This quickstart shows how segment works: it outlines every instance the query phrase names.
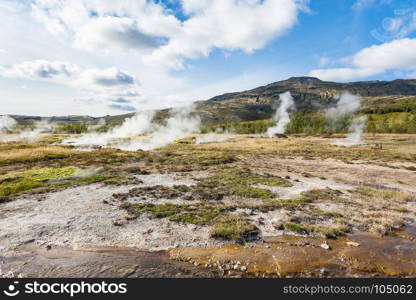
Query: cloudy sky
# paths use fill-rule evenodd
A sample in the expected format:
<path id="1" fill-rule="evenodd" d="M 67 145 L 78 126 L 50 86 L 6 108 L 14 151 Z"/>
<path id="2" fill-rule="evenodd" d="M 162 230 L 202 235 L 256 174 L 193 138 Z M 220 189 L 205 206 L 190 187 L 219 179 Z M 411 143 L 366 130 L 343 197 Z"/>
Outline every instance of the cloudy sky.
<path id="1" fill-rule="evenodd" d="M 0 0 L 0 114 L 55 115 L 83 114 L 96 116 L 184 105 L 223 93 L 248 89 L 293 76 L 314 76 L 323 80 L 344 81 L 367 80 L 386 80 L 416 77 L 416 0 L 147 0 Z"/>

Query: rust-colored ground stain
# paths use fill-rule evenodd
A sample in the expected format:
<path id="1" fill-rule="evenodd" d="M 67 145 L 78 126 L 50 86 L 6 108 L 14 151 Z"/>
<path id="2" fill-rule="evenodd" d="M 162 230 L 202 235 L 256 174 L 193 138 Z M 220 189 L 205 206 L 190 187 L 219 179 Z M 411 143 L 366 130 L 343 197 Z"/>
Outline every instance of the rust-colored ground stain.
<path id="1" fill-rule="evenodd" d="M 209 268 L 214 267 L 227 273 L 253 276 L 300 277 L 316 276 L 323 277 L 335 277 L 339 276 L 358 277 L 389 276 L 416 277 L 416 241 L 399 236 L 392 236 L 380 237 L 368 234 L 363 234 L 335 240 L 326 240 L 312 237 L 282 236 L 265 239 L 265 243 L 251 248 L 246 248 L 240 245 L 225 245 L 221 247 L 208 247 L 204 248 L 190 247 L 182 247 L 170 250 L 171 259 L 190 262 L 196 265 Z M 326 250 L 320 246 L 324 243 L 330 244 L 330 249 Z M 360 244 L 354 246 L 351 242 Z"/>

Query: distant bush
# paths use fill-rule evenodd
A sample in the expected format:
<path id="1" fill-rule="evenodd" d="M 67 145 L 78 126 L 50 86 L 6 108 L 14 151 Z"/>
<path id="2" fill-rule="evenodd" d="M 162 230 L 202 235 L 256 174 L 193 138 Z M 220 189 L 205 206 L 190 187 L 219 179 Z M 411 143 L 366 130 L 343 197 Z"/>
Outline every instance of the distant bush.
<path id="1" fill-rule="evenodd" d="M 315 134 L 348 133 L 351 121 L 355 116 L 347 116 L 335 122 L 327 119 L 324 114 L 311 111 L 299 111 L 291 116 L 291 121 L 286 129 L 286 133 L 291 134 Z M 371 114 L 362 114 L 367 116 L 367 127 L 366 131 L 370 133 L 401 133 L 416 134 L 416 113 L 402 112 L 393 112 L 395 113 Z M 231 132 L 241 134 L 252 134 L 265 133 L 269 127 L 275 125 L 274 121 L 270 119 L 262 120 L 244 122 L 236 122 L 207 126 L 202 129 L 202 133 L 213 132 Z"/>
<path id="2" fill-rule="evenodd" d="M 78 123 L 72 123 L 70 124 L 64 124 L 60 125 L 56 128 L 56 132 L 60 133 L 75 134 L 79 134 L 84 133 L 88 131 L 88 128 L 86 124 Z"/>
<path id="3" fill-rule="evenodd" d="M 374 114 L 368 115 L 367 127 L 367 131 L 371 133 L 401 133 L 416 134 L 416 113 L 413 114 L 404 112 L 400 113 L 396 113 L 378 114 Z"/>
<path id="4" fill-rule="evenodd" d="M 263 133 L 267 131 L 267 129 L 275 124 L 274 120 L 267 119 L 265 120 L 261 120 L 242 122 L 232 122 L 221 124 L 202 127 L 201 131 L 202 133 L 215 132 L 226 132 L 242 134 L 252 134 Z"/>
<path id="5" fill-rule="evenodd" d="M 365 114 L 386 114 L 396 112 L 401 112 L 416 113 L 416 102 L 413 98 L 413 101 L 409 102 L 391 103 L 386 104 L 385 106 L 380 107 L 374 106 L 376 107 L 367 107 L 362 109 L 361 112 Z"/>

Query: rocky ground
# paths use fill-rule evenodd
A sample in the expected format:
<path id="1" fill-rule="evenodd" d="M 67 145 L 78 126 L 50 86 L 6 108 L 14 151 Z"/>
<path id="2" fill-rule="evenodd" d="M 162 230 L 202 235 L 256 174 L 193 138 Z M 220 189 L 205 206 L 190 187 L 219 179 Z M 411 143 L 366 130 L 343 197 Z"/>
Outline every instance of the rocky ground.
<path id="1" fill-rule="evenodd" d="M 287 139 L 270 139 L 257 136 L 226 136 L 217 141 L 211 137 L 198 145 L 191 138 L 155 151 L 131 153 L 109 150 L 82 152 L 68 147 L 52 146 L 48 144 L 24 146 L 15 144 L 0 144 L 0 164 L 1 180 L 0 227 L 1 271 L 3 276 L 111 276 L 128 277 L 298 276 L 416 276 L 416 255 L 414 227 L 416 208 L 416 142 L 413 136 L 388 136 L 366 137 L 369 144 L 350 148 L 331 145 L 333 138 L 291 137 Z M 371 143 L 381 139 L 387 147 L 382 150 L 373 149 Z"/>

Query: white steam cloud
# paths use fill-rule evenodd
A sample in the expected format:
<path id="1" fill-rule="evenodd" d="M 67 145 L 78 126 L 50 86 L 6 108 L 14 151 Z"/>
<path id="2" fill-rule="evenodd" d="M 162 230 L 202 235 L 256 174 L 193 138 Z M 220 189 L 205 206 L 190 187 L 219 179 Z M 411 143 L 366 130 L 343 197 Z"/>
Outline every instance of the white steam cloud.
<path id="1" fill-rule="evenodd" d="M 0 116 L 0 134 L 13 133 L 13 134 L 4 136 L 0 138 L 0 141 L 5 142 L 13 142 L 20 141 L 33 142 L 37 140 L 41 137 L 43 133 L 52 132 L 54 127 L 49 123 L 43 121 L 35 123 L 33 129 L 26 129 L 17 131 L 16 127 L 17 123 L 16 120 L 11 117 L 7 116 Z"/>
<path id="2" fill-rule="evenodd" d="M 17 124 L 16 120 L 9 116 L 5 115 L 1 116 L 0 117 L 0 134 L 2 134 L 7 133 L 12 130 L 15 125 L 17 125 Z"/>
<path id="3" fill-rule="evenodd" d="M 134 136 L 141 135 L 145 133 L 151 129 L 152 125 L 152 121 L 154 116 L 154 112 L 150 111 L 138 113 L 132 117 L 127 119 L 119 126 L 113 128 L 107 132 L 103 133 L 89 133 L 85 134 L 80 137 L 66 140 L 62 143 L 77 146 L 99 146 L 104 147 L 112 145 L 114 143 L 120 142 L 118 140 Z"/>
<path id="4" fill-rule="evenodd" d="M 97 146 L 104 147 L 110 147 L 128 151 L 145 150 L 152 150 L 166 145 L 178 139 L 183 138 L 191 134 L 199 131 L 200 123 L 199 117 L 191 116 L 192 107 L 173 110 L 170 117 L 166 121 L 166 125 L 155 124 L 153 120 L 155 113 L 150 111 L 138 113 L 131 118 L 125 120 L 122 125 L 114 128 L 106 133 L 93 133 L 85 134 L 78 138 L 69 139 L 62 143 L 66 144 L 85 147 Z M 150 136 L 142 137 L 136 136 L 147 134 Z"/>
<path id="5" fill-rule="evenodd" d="M 353 114 L 358 112 L 361 106 L 361 97 L 358 95 L 353 95 L 347 92 L 340 95 L 337 105 L 327 110 L 326 115 L 328 119 L 332 121 L 335 126 L 342 118 L 348 115 Z M 348 147 L 363 144 L 362 139 L 362 135 L 366 127 L 366 122 L 367 118 L 364 116 L 353 118 L 349 128 L 350 133 L 344 140 L 340 140 L 333 143 L 333 144 Z"/>
<path id="6" fill-rule="evenodd" d="M 40 138 L 41 138 L 43 134 L 48 133 L 52 133 L 54 129 L 54 125 L 53 125 L 48 122 L 43 121 L 35 123 L 35 127 L 31 130 L 25 130 L 21 131 L 18 135 L 14 137 L 14 141 L 21 141 L 32 142 L 36 141 Z"/>
<path id="7" fill-rule="evenodd" d="M 139 149 L 144 150 L 152 150 L 169 144 L 178 139 L 184 138 L 194 133 L 199 132 L 200 124 L 200 117 L 191 115 L 191 107 L 176 110 L 174 110 L 170 118 L 167 119 L 166 125 L 155 125 L 153 130 L 148 139 L 132 140 L 127 143 L 118 146 L 119 149 L 129 151 L 134 151 Z"/>
<path id="8" fill-rule="evenodd" d="M 357 113 L 361 106 L 361 99 L 359 95 L 354 95 L 347 92 L 343 92 L 339 97 L 339 99 L 335 107 L 329 108 L 326 112 L 326 117 L 335 122 L 340 121 L 340 119 L 347 115 Z"/>
<path id="9" fill-rule="evenodd" d="M 365 116 L 360 116 L 362 117 L 355 118 L 352 122 L 350 126 L 350 131 L 352 131 L 347 137 L 344 145 L 349 146 L 351 146 L 363 144 L 362 139 L 362 133 L 363 135 L 365 128 L 366 130 L 366 125 L 367 117 Z"/>
<path id="10" fill-rule="evenodd" d="M 280 98 L 281 102 L 273 118 L 274 120 L 278 122 L 276 126 L 270 127 L 267 132 L 268 136 L 272 137 L 276 134 L 283 134 L 285 131 L 287 126 L 290 122 L 290 111 L 295 109 L 295 104 L 292 97 L 290 92 L 287 92 L 280 94 Z"/>

